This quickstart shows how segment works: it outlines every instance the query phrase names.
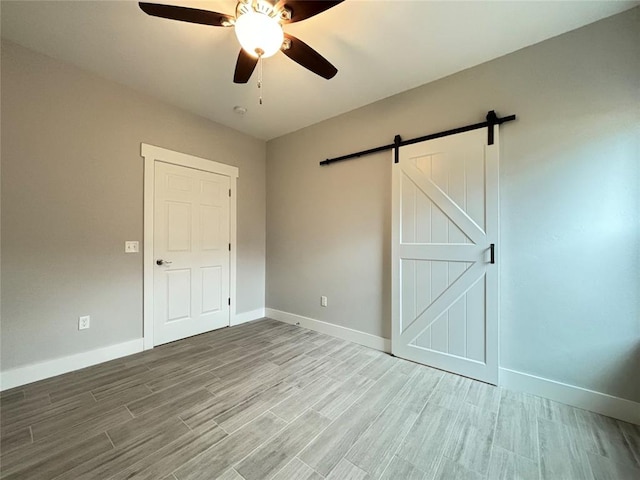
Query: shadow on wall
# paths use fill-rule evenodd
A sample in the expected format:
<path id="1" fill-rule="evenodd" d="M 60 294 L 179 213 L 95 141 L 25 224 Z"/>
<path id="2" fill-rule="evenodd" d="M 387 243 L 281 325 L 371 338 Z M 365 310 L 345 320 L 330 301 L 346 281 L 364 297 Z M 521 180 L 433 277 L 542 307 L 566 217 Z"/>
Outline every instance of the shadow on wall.
<path id="1" fill-rule="evenodd" d="M 606 379 L 607 392 L 615 390 L 621 391 L 621 398 L 635 399 L 640 398 L 640 382 L 638 379 L 638 373 L 640 370 L 640 334 L 628 349 L 623 346 L 614 346 L 620 353 L 617 361 L 613 362 L 609 368 L 600 372 L 602 377 Z M 607 346 L 608 351 L 612 350 L 612 346 Z"/>

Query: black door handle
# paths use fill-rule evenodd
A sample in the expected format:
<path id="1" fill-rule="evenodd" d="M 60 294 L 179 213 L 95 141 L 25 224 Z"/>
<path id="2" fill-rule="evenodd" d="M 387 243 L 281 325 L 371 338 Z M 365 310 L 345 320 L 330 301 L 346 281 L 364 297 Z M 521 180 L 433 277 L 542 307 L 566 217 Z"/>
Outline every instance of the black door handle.
<path id="1" fill-rule="evenodd" d="M 495 244 L 491 243 L 493 244 L 490 244 L 490 262 L 491 264 L 495 264 Z"/>

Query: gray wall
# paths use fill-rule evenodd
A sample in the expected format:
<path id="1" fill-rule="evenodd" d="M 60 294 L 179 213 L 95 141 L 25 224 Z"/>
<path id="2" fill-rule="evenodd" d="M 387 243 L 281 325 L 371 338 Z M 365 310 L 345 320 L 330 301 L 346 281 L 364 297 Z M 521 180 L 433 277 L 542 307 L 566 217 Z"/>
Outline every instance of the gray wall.
<path id="1" fill-rule="evenodd" d="M 2 370 L 81 352 L 142 337 L 142 254 L 124 254 L 124 240 L 143 240 L 143 160 L 140 156 L 141 141 L 239 167 L 238 192 L 238 276 L 237 309 L 239 313 L 264 307 L 265 277 L 265 142 L 164 104 L 129 89 L 8 42 L 2 42 L 2 59 L 2 300 Z M 91 315 L 91 329 L 79 332 L 77 328 L 78 315 Z"/>
<path id="2" fill-rule="evenodd" d="M 390 336 L 390 217 L 391 169 L 390 152 L 320 168 L 317 161 L 390 142 L 396 133 L 409 138 L 482 120 L 488 110 L 495 109 L 501 114 L 517 113 L 519 120 L 501 127 L 501 366 L 640 402 L 640 382 L 634 381 L 640 368 L 640 139 L 640 8 L 621 14 L 410 91 L 392 97 L 269 142 L 267 146 L 267 306 L 385 337 Z M 330 307 L 320 308 L 319 295 L 328 295 Z"/>

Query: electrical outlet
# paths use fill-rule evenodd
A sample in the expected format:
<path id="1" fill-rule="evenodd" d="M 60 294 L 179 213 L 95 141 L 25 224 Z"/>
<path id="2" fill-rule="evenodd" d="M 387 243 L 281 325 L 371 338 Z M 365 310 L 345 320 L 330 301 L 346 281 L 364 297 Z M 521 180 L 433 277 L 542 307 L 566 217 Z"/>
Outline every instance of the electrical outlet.
<path id="1" fill-rule="evenodd" d="M 78 330 L 81 330 L 90 328 L 90 316 L 80 316 L 78 322 Z"/>
<path id="2" fill-rule="evenodd" d="M 328 301 L 327 296 L 321 296 L 321 306 L 323 307 L 327 307 L 328 303 Z"/>
<path id="3" fill-rule="evenodd" d="M 125 241 L 125 253 L 138 253 L 139 251 L 139 242 L 137 241 Z"/>

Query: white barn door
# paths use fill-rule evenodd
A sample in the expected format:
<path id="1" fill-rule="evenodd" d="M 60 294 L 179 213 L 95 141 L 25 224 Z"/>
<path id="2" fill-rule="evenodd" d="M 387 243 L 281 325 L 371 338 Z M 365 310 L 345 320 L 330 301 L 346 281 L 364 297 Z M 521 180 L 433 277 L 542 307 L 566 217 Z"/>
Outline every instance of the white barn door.
<path id="1" fill-rule="evenodd" d="M 493 384 L 498 381 L 498 249 L 498 132 L 496 127 L 494 145 L 487 145 L 487 131 L 485 128 L 401 147 L 399 163 L 393 165 L 392 312 L 392 353 L 400 357 Z"/>
<path id="2" fill-rule="evenodd" d="M 155 162 L 154 241 L 154 344 L 158 345 L 230 325 L 230 193 L 230 177 L 162 162 Z"/>

